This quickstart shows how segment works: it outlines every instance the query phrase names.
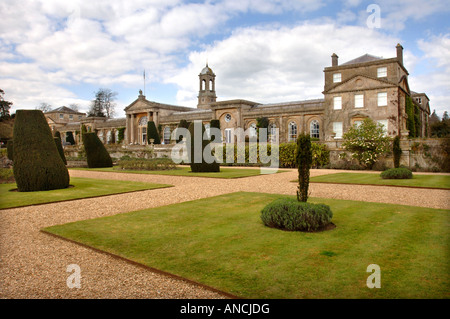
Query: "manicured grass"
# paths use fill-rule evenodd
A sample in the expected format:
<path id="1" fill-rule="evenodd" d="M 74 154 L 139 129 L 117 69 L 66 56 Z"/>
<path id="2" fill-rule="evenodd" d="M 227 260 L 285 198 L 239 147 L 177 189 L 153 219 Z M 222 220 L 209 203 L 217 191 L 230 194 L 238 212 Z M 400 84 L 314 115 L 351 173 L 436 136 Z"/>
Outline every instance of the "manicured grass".
<path id="1" fill-rule="evenodd" d="M 74 186 L 70 188 L 46 191 L 30 192 L 25 192 L 9 191 L 17 188 L 16 183 L 6 184 L 0 184 L 0 209 L 24 206 L 46 203 L 77 199 L 115 194 L 166 187 L 170 187 L 173 185 L 126 181 L 104 180 L 95 179 L 71 177 L 70 184 Z"/>
<path id="2" fill-rule="evenodd" d="M 49 227 L 44 230 L 176 275 L 208 285 L 229 293 L 248 298 L 449 298 L 449 211 L 397 205 L 326 199 L 311 199 L 310 202 L 320 202 L 330 205 L 334 214 L 335 229 L 317 233 L 289 232 L 265 227 L 260 220 L 260 211 L 266 204 L 284 195 L 242 192 L 96 219 Z M 367 268 L 372 263 L 381 267 L 381 289 L 370 289 L 366 286 Z"/>
<path id="3" fill-rule="evenodd" d="M 72 168 L 70 169 L 83 170 L 90 170 L 108 172 L 130 173 L 139 174 L 145 174 L 166 175 L 177 176 L 200 177 L 221 178 L 226 179 L 241 178 L 246 177 L 257 176 L 261 174 L 260 168 L 253 169 L 239 168 L 228 168 L 221 167 L 219 172 L 205 172 L 193 173 L 188 165 L 182 167 L 177 167 L 177 169 L 167 170 L 156 170 L 152 171 L 142 170 L 122 170 L 117 167 L 109 168 Z M 278 172 L 283 172 L 282 170 L 278 170 Z"/>
<path id="4" fill-rule="evenodd" d="M 337 173 L 335 174 L 330 174 L 312 177 L 311 176 L 310 182 L 323 183 L 332 183 L 355 184 L 364 184 L 396 186 L 415 187 L 422 187 L 437 188 L 450 189 L 450 175 L 425 175 L 413 174 L 413 179 L 381 179 L 380 174 L 362 173 Z"/>

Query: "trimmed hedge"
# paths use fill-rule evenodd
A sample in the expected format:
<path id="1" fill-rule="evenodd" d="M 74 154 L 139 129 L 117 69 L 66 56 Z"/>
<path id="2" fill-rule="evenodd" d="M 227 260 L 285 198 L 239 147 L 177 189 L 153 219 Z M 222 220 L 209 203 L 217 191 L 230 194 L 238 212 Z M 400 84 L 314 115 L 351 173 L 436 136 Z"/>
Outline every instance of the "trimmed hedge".
<path id="1" fill-rule="evenodd" d="M 147 170 L 151 171 L 156 170 L 168 170 L 175 169 L 176 165 L 171 159 L 167 158 L 144 159 L 136 158 L 131 158 L 133 159 L 120 160 L 118 163 L 119 168 L 123 170 Z"/>
<path id="2" fill-rule="evenodd" d="M 62 147 L 62 143 L 60 138 L 58 137 L 54 137 L 54 141 L 60 156 L 63 161 L 65 165 L 67 165 L 67 161 L 65 157 L 63 148 Z"/>
<path id="3" fill-rule="evenodd" d="M 93 168 L 112 167 L 113 165 L 112 160 L 108 152 L 103 144 L 98 137 L 97 134 L 92 132 L 93 133 L 85 133 L 81 136 L 83 136 L 84 151 L 85 149 L 87 159 L 88 167 Z"/>
<path id="4" fill-rule="evenodd" d="M 329 206 L 324 204 L 313 204 L 304 202 L 300 202 L 295 199 L 287 198 L 282 198 L 269 203 L 261 212 L 261 218 L 264 224 L 269 227 L 274 228 L 291 231 L 308 231 L 308 232 L 321 230 L 330 224 L 333 216 L 332 212 Z"/>
<path id="5" fill-rule="evenodd" d="M 204 160 L 203 154 L 205 153 L 205 149 L 208 154 L 211 154 L 210 144 L 210 140 L 204 140 L 203 137 L 205 132 L 205 128 L 203 124 L 201 124 L 202 129 L 201 130 L 202 141 L 201 152 L 202 152 L 201 157 L 202 162 L 198 163 L 194 163 L 195 157 L 195 147 L 194 143 L 195 139 L 194 132 L 195 123 L 191 123 L 189 126 L 189 134 L 187 138 L 187 145 L 190 145 L 190 149 L 188 146 L 188 157 L 190 161 L 191 172 L 220 172 L 220 166 L 218 162 L 214 160 L 212 163 L 206 163 L 205 158 Z"/>
<path id="6" fill-rule="evenodd" d="M 393 168 L 383 171 L 380 175 L 382 179 L 409 179 L 413 178 L 413 175 L 411 171 L 407 168 L 402 167 L 400 168 Z"/>
<path id="7" fill-rule="evenodd" d="M 49 126 L 42 111 L 38 110 L 17 110 L 15 119 L 14 130 L 14 148 L 13 153 L 14 163 L 13 167 L 14 175 L 17 184 L 18 190 L 22 192 L 31 191 L 40 191 L 67 188 L 69 185 L 69 173 L 59 154 Z"/>

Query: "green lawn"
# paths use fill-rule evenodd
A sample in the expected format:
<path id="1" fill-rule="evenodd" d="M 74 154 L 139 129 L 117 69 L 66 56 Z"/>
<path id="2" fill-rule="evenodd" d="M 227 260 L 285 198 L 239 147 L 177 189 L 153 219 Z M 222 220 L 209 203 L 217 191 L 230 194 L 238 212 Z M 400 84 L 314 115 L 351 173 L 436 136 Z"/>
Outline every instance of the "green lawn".
<path id="1" fill-rule="evenodd" d="M 413 174 L 413 179 L 381 179 L 380 174 L 362 173 L 337 173 L 335 174 L 330 174 L 312 177 L 310 178 L 310 182 L 323 183 L 332 183 L 355 184 L 364 184 L 396 186 L 417 187 L 422 187 L 437 188 L 450 189 L 450 175 L 423 175 Z"/>
<path id="2" fill-rule="evenodd" d="M 70 184 L 74 186 L 69 188 L 56 190 L 31 192 L 25 192 L 9 191 L 17 188 L 16 183 L 8 184 L 0 184 L 0 209 L 24 206 L 61 201 L 93 197 L 144 190 L 166 187 L 170 187 L 173 185 L 126 181 L 104 180 L 95 179 L 70 177 Z"/>
<path id="3" fill-rule="evenodd" d="M 140 170 L 121 170 L 117 167 L 109 168 L 72 168 L 70 169 L 83 170 L 90 170 L 108 172 L 130 173 L 139 174 L 145 174 L 166 175 L 177 176 L 200 177 L 221 178 L 226 179 L 241 178 L 246 177 L 257 176 L 261 174 L 260 169 L 240 168 L 228 168 L 221 167 L 219 172 L 207 172 L 193 173 L 187 165 L 182 167 L 177 167 L 177 169 L 167 170 L 156 170 L 152 171 Z M 278 170 L 278 172 L 283 172 L 282 170 Z"/>
<path id="4" fill-rule="evenodd" d="M 96 219 L 49 227 L 44 230 L 179 276 L 193 280 L 242 297 L 251 298 L 449 298 L 450 285 L 449 280 L 449 211 L 406 206 L 363 202 L 312 198 L 310 202 L 321 202 L 330 205 L 334 214 L 335 229 L 318 233 L 289 232 L 265 227 L 260 220 L 260 211 L 266 204 L 284 195 L 242 192 Z M 378 264 L 381 269 L 381 289 L 370 289 L 366 286 L 367 268 L 371 264 Z"/>

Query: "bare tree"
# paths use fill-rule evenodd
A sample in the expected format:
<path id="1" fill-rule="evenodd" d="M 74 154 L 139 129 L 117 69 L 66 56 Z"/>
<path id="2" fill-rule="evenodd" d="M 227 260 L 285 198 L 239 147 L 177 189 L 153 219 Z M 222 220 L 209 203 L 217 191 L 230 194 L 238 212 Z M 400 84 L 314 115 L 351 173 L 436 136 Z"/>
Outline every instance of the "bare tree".
<path id="1" fill-rule="evenodd" d="M 78 112 L 79 110 L 79 105 L 75 103 L 73 103 L 69 105 L 69 109 L 70 108 L 74 111 Z"/>
<path id="2" fill-rule="evenodd" d="M 41 104 L 34 109 L 39 110 L 40 110 L 45 113 L 46 112 L 51 111 L 52 107 L 50 104 L 43 102 L 41 103 L 39 103 Z"/>

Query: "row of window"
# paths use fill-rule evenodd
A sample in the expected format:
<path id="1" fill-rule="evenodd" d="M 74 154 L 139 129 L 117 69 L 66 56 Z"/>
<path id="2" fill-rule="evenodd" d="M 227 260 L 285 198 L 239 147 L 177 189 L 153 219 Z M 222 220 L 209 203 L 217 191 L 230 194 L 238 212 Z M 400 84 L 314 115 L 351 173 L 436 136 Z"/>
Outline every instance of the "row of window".
<path id="1" fill-rule="evenodd" d="M 59 114 L 59 119 L 64 119 L 64 114 Z M 74 118 L 74 117 L 71 113 L 69 116 L 70 121 L 71 120 L 75 119 Z M 78 120 L 81 120 L 82 119 L 82 115 L 78 115 Z"/>
<path id="2" fill-rule="evenodd" d="M 378 78 L 387 77 L 387 67 L 379 67 L 381 68 L 377 68 L 377 76 Z M 333 76 L 333 83 L 338 83 L 342 82 L 342 74 L 340 73 L 334 73 Z"/>
<path id="3" fill-rule="evenodd" d="M 378 93 L 377 94 L 377 106 L 387 106 L 387 92 L 380 92 Z M 355 94 L 354 97 L 354 107 L 357 108 L 364 108 L 364 95 L 362 94 Z M 335 96 L 333 99 L 333 106 L 334 110 L 338 110 L 342 109 L 342 97 L 340 96 Z"/>

